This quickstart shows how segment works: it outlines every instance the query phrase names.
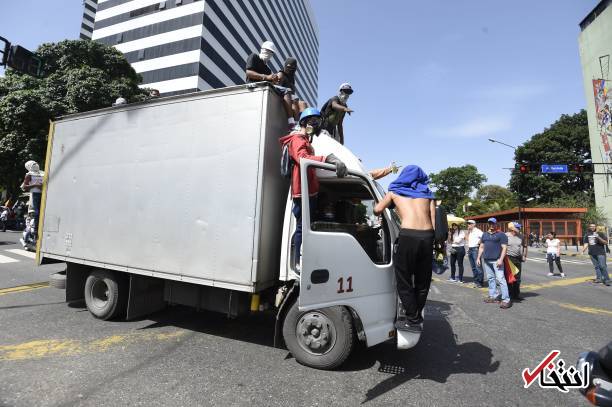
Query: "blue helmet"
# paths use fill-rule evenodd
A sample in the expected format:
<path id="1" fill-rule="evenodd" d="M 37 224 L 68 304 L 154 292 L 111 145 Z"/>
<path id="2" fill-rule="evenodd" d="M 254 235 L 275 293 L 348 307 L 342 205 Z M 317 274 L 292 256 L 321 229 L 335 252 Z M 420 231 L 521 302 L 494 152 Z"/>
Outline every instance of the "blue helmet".
<path id="1" fill-rule="evenodd" d="M 321 117 L 321 113 L 318 109 L 312 107 L 305 109 L 301 114 L 299 120 L 300 125 L 302 124 L 304 120 L 312 116 Z"/>

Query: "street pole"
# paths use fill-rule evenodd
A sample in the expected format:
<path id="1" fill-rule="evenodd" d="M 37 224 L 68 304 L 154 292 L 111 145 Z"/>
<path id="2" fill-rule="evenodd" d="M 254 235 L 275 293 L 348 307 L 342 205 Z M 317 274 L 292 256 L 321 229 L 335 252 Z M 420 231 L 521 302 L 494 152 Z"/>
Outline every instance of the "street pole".
<path id="1" fill-rule="evenodd" d="M 517 182 L 517 195 L 518 217 L 518 221 L 521 225 L 522 227 L 521 202 L 520 188 L 524 174 L 520 173 Z M 497 140 L 489 138 L 488 140 L 493 143 L 495 143 L 503 145 L 508 147 L 514 150 L 516 154 L 517 147 Z M 525 233 L 525 229 L 523 229 L 523 233 Z"/>

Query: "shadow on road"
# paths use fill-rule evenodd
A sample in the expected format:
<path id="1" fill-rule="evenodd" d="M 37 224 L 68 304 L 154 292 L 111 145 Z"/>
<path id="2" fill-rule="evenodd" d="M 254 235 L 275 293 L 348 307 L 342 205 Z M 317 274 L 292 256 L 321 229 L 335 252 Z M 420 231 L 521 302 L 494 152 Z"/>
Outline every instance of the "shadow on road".
<path id="1" fill-rule="evenodd" d="M 490 348 L 480 343 L 474 342 L 458 344 L 447 316 L 450 312 L 450 304 L 436 301 L 428 301 L 424 329 L 420 342 L 415 348 L 405 351 L 396 351 L 394 342 L 386 342 L 369 349 L 362 348 L 353 354 L 348 363 L 343 366 L 342 370 L 363 370 L 379 363 L 379 372 L 389 376 L 367 391 L 363 403 L 373 400 L 411 380 L 431 380 L 444 384 L 450 376 L 456 374 L 478 374 L 485 375 L 499 369 L 499 361 L 493 361 L 493 353 Z"/>

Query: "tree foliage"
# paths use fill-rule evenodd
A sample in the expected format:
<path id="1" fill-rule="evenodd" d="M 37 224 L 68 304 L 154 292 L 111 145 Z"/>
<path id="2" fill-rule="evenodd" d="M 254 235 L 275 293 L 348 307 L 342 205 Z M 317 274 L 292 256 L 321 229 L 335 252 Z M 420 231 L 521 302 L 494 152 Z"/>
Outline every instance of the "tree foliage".
<path id="1" fill-rule="evenodd" d="M 471 216 L 510 209 L 516 207 L 517 202 L 514 194 L 506 188 L 498 185 L 482 185 L 476 192 L 472 198 L 466 198 L 461 201 L 455 210 L 455 214 L 459 216 Z"/>
<path id="2" fill-rule="evenodd" d="M 564 164 L 581 163 L 591 158 L 587 117 L 587 113 L 583 110 L 573 115 L 564 115 L 541 133 L 535 135 L 527 142 L 516 149 L 515 158 L 517 163 L 545 164 Z M 510 189 L 519 195 L 523 204 L 530 197 L 540 196 L 537 201 L 538 206 L 558 206 L 562 202 L 580 202 L 582 206 L 590 206 L 594 203 L 593 180 L 592 174 L 584 173 L 554 174 L 543 174 L 535 173 L 521 174 L 516 171 L 512 174 L 509 184 Z"/>
<path id="3" fill-rule="evenodd" d="M 36 160 L 43 168 L 46 143 L 50 120 L 63 115 L 86 111 L 110 106 L 120 96 L 131 102 L 145 100 L 148 91 L 137 87 L 141 80 L 120 51 L 93 41 L 67 40 L 57 43 L 42 44 L 35 52 L 44 59 L 44 78 L 34 78 L 8 69 L 4 77 L 0 78 L 0 186 L 8 190 L 9 194 L 16 193 L 24 175 L 24 163 L 31 159 Z"/>
<path id="4" fill-rule="evenodd" d="M 444 205 L 451 211 L 455 209 L 461 201 L 468 197 L 473 191 L 481 186 L 487 179 L 485 175 L 481 174 L 475 166 L 467 164 L 461 167 L 449 167 L 437 173 L 430 174 L 431 185 L 436 189 L 436 197 L 442 200 Z"/>

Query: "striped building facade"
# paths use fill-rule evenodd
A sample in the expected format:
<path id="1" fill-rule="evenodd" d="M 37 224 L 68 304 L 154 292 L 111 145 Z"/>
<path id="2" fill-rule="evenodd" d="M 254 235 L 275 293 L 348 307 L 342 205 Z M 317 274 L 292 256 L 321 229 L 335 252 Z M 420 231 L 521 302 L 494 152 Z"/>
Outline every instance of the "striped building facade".
<path id="1" fill-rule="evenodd" d="M 83 4 L 84 8 L 81 28 L 80 33 L 80 39 L 90 40 L 93 32 L 96 12 L 97 6 L 97 0 L 83 0 Z"/>
<path id="2" fill-rule="evenodd" d="M 296 76 L 296 86 L 299 97 L 315 107 L 317 103 L 318 73 L 318 31 L 309 0 L 97 0 L 94 26 L 91 39 L 115 47 L 120 50 L 143 79 L 143 86 L 158 89 L 162 95 L 169 95 L 229 86 L 245 83 L 245 66 L 248 55 L 259 50 L 260 44 L 267 39 L 276 43 L 278 53 L 269 64 L 274 72 L 280 69 L 285 58 L 292 56 L 298 59 L 299 66 Z"/>

